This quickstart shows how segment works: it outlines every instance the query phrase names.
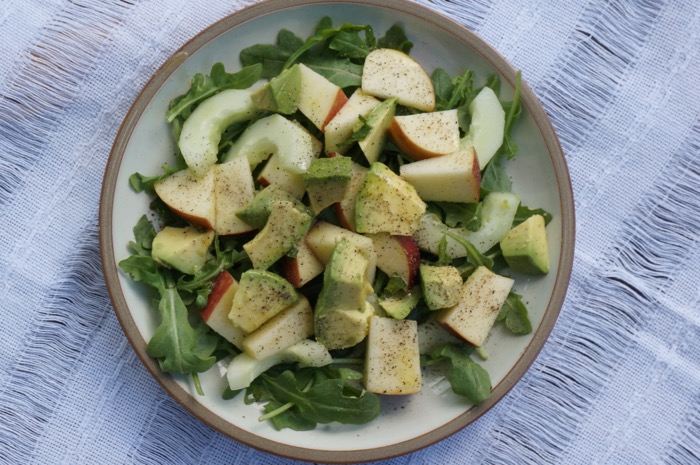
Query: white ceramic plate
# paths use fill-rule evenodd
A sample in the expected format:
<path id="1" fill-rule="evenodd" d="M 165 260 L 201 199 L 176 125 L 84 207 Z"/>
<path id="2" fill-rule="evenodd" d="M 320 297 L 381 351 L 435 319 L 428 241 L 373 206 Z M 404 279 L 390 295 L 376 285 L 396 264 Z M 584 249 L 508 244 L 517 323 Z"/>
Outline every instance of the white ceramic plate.
<path id="1" fill-rule="evenodd" d="M 514 187 L 525 205 L 542 207 L 555 215 L 548 227 L 552 270 L 546 277 L 519 280 L 515 290 L 524 296 L 533 324 L 533 333 L 527 336 L 513 336 L 496 328 L 484 347 L 490 356 L 482 365 L 489 371 L 494 387 L 491 398 L 473 408 L 439 382 L 434 386 L 428 377 L 421 395 L 383 399 L 383 412 L 377 420 L 364 426 L 322 425 L 310 432 L 276 431 L 267 423 L 259 423 L 259 406 L 245 406 L 240 398 L 228 401 L 220 399 L 225 384 L 216 367 L 201 377 L 206 396 L 197 396 L 189 379 L 162 374 L 156 362 L 146 355 L 146 345 L 158 322 L 157 312 L 149 307 L 143 288 L 118 270 L 117 263 L 128 256 L 127 244 L 133 238 L 132 229 L 141 215 L 148 210 L 148 197 L 130 190 L 128 177 L 135 172 L 157 174 L 162 164 L 173 159 L 174 144 L 163 117 L 170 99 L 185 92 L 194 73 L 207 72 L 215 62 L 222 61 L 229 72 L 239 69 L 238 51 L 256 43 L 274 43 L 279 29 L 288 28 L 304 39 L 309 36 L 322 16 L 330 16 L 336 26 L 346 22 L 372 25 L 378 37 L 396 23 L 401 24 L 414 44 L 411 54 L 429 70 L 441 66 L 454 76 L 467 67 L 484 77 L 495 72 L 502 78 L 502 95 L 512 95 L 516 72 L 500 55 L 464 27 L 418 4 L 389 0 L 362 2 L 306 0 L 272 0 L 252 6 L 217 22 L 187 43 L 158 70 L 136 99 L 117 136 L 106 168 L 100 210 L 100 239 L 105 278 L 116 313 L 127 337 L 149 371 L 178 402 L 207 424 L 241 442 L 275 454 L 309 461 L 352 462 L 375 460 L 407 453 L 434 443 L 462 429 L 499 401 L 524 374 L 548 337 L 564 299 L 572 265 L 574 238 L 574 217 L 572 193 L 565 161 L 555 134 L 537 98 L 524 82 L 522 93 L 524 112 L 514 132 L 521 154 L 508 164 Z"/>

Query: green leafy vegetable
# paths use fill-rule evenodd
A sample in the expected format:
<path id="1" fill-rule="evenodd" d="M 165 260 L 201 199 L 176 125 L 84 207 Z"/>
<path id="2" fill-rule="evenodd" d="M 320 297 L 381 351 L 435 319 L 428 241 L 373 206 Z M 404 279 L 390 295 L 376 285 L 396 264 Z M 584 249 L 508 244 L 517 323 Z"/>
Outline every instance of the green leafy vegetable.
<path id="1" fill-rule="evenodd" d="M 143 192 L 154 193 L 154 185 L 161 180 L 173 174 L 174 173 L 186 168 L 186 165 L 179 165 L 174 167 L 164 163 L 162 166 L 163 174 L 148 177 L 138 173 L 132 174 L 129 178 L 130 185 L 135 192 Z"/>
<path id="2" fill-rule="evenodd" d="M 380 412 L 379 396 L 364 391 L 355 385 L 353 380 L 340 377 L 330 377 L 328 371 L 300 371 L 296 373 L 287 370 L 276 376 L 266 373 L 257 378 L 249 390 L 256 401 L 268 401 L 262 420 L 272 420 L 276 428 L 288 427 L 301 430 L 312 429 L 318 423 L 339 422 L 349 424 L 361 424 L 366 423 L 377 417 Z"/>
<path id="3" fill-rule="evenodd" d="M 166 121 L 171 124 L 176 117 L 181 116 L 186 119 L 192 111 L 194 105 L 217 93 L 227 89 L 244 89 L 251 86 L 261 78 L 262 70 L 262 65 L 258 64 L 252 64 L 235 73 L 226 73 L 223 63 L 217 62 L 212 67 L 209 76 L 199 73 L 192 78 L 189 91 L 185 94 L 178 97 L 171 102 L 171 107 L 166 113 Z"/>
<path id="4" fill-rule="evenodd" d="M 441 362 L 449 362 L 450 366 L 447 378 L 450 383 L 453 390 L 456 394 L 463 396 L 471 402 L 476 404 L 481 402 L 489 397 L 491 393 L 491 383 L 489 373 L 479 365 L 471 358 L 474 348 L 465 344 L 443 344 L 432 351 L 423 358 L 424 367 Z"/>
<path id="5" fill-rule="evenodd" d="M 283 29 L 278 34 L 276 44 L 257 44 L 246 48 L 242 50 L 239 56 L 241 63 L 245 66 L 261 65 L 261 78 L 270 79 L 280 74 L 284 68 L 285 64 L 291 55 L 304 44 L 304 41 L 289 30 Z"/>
<path id="6" fill-rule="evenodd" d="M 481 202 L 475 203 L 434 202 L 444 213 L 443 222 L 450 227 L 463 227 L 471 231 L 477 231 L 481 227 L 482 219 L 482 208 L 483 204 Z"/>
<path id="7" fill-rule="evenodd" d="M 384 36 L 378 40 L 377 45 L 378 48 L 391 48 L 409 54 L 413 46 L 413 44 L 407 37 L 402 27 L 398 25 L 394 25 L 388 29 Z"/>
<path id="8" fill-rule="evenodd" d="M 503 105 L 506 116 L 504 131 L 504 140 L 502 145 L 497 153 L 512 158 L 518 152 L 518 148 L 512 136 L 512 131 L 513 123 L 518 119 L 522 112 L 522 107 L 520 99 L 521 91 L 521 73 L 518 69 L 516 73 L 516 81 L 513 99 L 512 101 Z"/>
<path id="9" fill-rule="evenodd" d="M 489 162 L 483 172 L 480 185 L 482 198 L 490 192 L 510 192 L 512 189 L 512 182 L 506 172 L 505 167 L 505 156 L 496 154 Z"/>
<path id="10" fill-rule="evenodd" d="M 516 212 L 513 223 L 513 227 L 517 226 L 526 220 L 530 217 L 535 215 L 539 215 L 543 216 L 546 226 L 553 219 L 552 215 L 548 212 L 541 208 L 533 209 L 523 205 L 519 205 Z"/>
<path id="11" fill-rule="evenodd" d="M 497 321 L 504 321 L 506 328 L 515 334 L 522 335 L 531 333 L 532 328 L 527 309 L 525 305 L 522 301 L 522 296 L 511 291 L 508 296 L 501 309 L 497 318 Z"/>
<path id="12" fill-rule="evenodd" d="M 451 232 L 446 232 L 446 235 L 453 239 L 465 248 L 468 262 L 475 267 L 484 266 L 491 270 L 493 267 L 493 259 L 479 252 L 474 245 L 464 238 Z"/>

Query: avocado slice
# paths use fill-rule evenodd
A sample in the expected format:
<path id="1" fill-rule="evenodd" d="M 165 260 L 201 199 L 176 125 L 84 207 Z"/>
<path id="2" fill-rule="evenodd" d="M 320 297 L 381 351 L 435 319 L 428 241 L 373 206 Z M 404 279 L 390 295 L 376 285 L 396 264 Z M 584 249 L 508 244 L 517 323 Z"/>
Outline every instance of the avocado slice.
<path id="1" fill-rule="evenodd" d="M 151 253 L 154 260 L 188 274 L 195 274 L 203 267 L 208 257 L 208 251 L 215 237 L 214 231 L 202 231 L 190 226 L 181 228 L 167 226 L 157 233 L 152 243 L 152 249 Z"/>
<path id="2" fill-rule="evenodd" d="M 284 189 L 275 184 L 271 184 L 256 193 L 253 199 L 242 209 L 236 212 L 236 216 L 244 222 L 257 229 L 262 229 L 265 225 L 270 214 L 271 203 L 276 200 L 284 200 L 292 202 L 296 205 L 303 205 L 294 196 Z"/>
<path id="3" fill-rule="evenodd" d="M 363 340 L 367 336 L 369 317 L 373 314 L 374 307 L 366 301 L 368 295 L 372 292 L 372 288 L 366 278 L 366 271 L 369 261 L 354 244 L 347 239 L 342 239 L 336 246 L 324 273 L 324 284 L 317 301 L 314 313 L 314 322 L 316 339 L 330 349 L 337 349 L 351 347 Z"/>
<path id="4" fill-rule="evenodd" d="M 548 249 L 548 244 L 545 226 L 545 221 L 542 215 L 534 215 L 509 231 L 500 243 L 501 250 L 506 261 L 513 270 L 521 273 L 535 275 L 548 273 L 550 268 Z"/>
<path id="5" fill-rule="evenodd" d="M 463 281 L 458 269 L 452 266 L 437 266 L 425 264 L 420 264 L 419 271 L 424 298 L 429 310 L 436 310 L 451 307 L 457 304 L 460 299 Z"/>
<path id="6" fill-rule="evenodd" d="M 262 230 L 250 241 L 243 245 L 243 248 L 250 258 L 255 269 L 266 269 L 293 249 L 310 228 L 313 217 L 305 207 L 300 207 L 292 201 L 278 200 L 270 203 L 270 214 L 268 220 Z"/>
<path id="7" fill-rule="evenodd" d="M 234 296 L 229 316 L 231 322 L 245 333 L 249 334 L 271 318 L 289 306 L 297 302 L 299 295 L 291 284 L 280 276 L 274 273 L 262 270 L 251 269 L 243 273 L 239 282 L 238 288 Z"/>
<path id="8" fill-rule="evenodd" d="M 297 64 L 284 71 L 260 88 L 251 95 L 251 99 L 256 108 L 260 110 L 266 110 L 284 114 L 292 114 L 297 110 L 301 93 L 301 83 L 302 79 L 300 67 Z"/>
<path id="9" fill-rule="evenodd" d="M 395 319 L 405 319 L 416 306 L 423 295 L 421 288 L 416 286 L 409 292 L 403 291 L 387 296 L 381 297 L 378 302 L 382 309 L 384 309 L 388 315 Z"/>
<path id="10" fill-rule="evenodd" d="M 357 233 L 379 233 L 383 232 L 395 235 L 412 235 L 416 230 L 427 207 L 425 203 L 419 196 L 414 187 L 381 162 L 376 162 L 371 165 L 366 175 L 356 201 L 355 219 Z"/>
<path id="11" fill-rule="evenodd" d="M 350 183 L 352 175 L 352 162 L 351 158 L 343 156 L 334 156 L 336 157 L 314 159 L 311 163 L 307 171 L 304 175 L 304 181 L 312 210 L 317 214 L 327 207 L 342 200 Z"/>

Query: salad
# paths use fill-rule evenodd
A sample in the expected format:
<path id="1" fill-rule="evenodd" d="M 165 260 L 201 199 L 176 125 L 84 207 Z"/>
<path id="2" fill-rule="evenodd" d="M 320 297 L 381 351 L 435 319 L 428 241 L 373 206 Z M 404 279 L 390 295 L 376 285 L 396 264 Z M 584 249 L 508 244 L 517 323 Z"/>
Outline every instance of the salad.
<path id="1" fill-rule="evenodd" d="M 161 319 L 146 348 L 164 372 L 191 375 L 198 393 L 203 394 L 197 375 L 226 360 L 228 387 L 221 396 L 262 405 L 262 419 L 279 429 L 309 430 L 324 422 L 364 424 L 379 416 L 382 396 L 420 393 L 426 367 L 437 367 L 467 404 L 477 404 L 490 396 L 491 380 L 478 361 L 489 356 L 482 347 L 494 325 L 502 325 L 515 335 L 531 333 L 527 308 L 512 288 L 518 274 L 546 274 L 549 270 L 546 230 L 551 214 L 521 204 L 504 169 L 518 149 L 510 133 L 521 112 L 519 72 L 512 101 L 502 101 L 498 76 L 476 76 L 468 69 L 456 77 L 439 68 L 429 73 L 410 54 L 413 45 L 401 26 L 393 26 L 378 38 L 370 25 L 334 24 L 324 17 L 310 37 L 303 39 L 282 29 L 275 44 L 254 45 L 240 52 L 241 71 L 229 74 L 219 62 L 206 74 L 195 75 L 187 92 L 172 100 L 165 116 L 178 147 L 173 159 L 152 177 L 136 173 L 129 178 L 132 189 L 151 196 L 151 211 L 136 223 L 129 256 L 118 264 L 132 279 L 154 289 L 153 309 Z"/>

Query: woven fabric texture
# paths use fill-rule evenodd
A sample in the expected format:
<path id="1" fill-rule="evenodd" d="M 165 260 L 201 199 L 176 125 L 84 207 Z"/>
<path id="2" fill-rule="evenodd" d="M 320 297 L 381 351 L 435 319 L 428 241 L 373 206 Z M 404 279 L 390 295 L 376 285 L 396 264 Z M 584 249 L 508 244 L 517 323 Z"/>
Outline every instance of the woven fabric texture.
<path id="1" fill-rule="evenodd" d="M 518 68 L 539 97 L 558 132 L 570 170 L 576 203 L 577 237 L 574 269 L 566 302 L 549 341 L 525 377 L 499 404 L 471 426 L 432 447 L 384 462 L 391 465 L 450 464 L 700 464 L 700 135 L 700 2 L 681 0 L 573 0 L 565 2 L 534 0 L 419 0 L 477 32 Z M 279 465 L 290 461 L 245 447 L 205 426 L 171 399 L 151 377 L 131 349 L 112 310 L 101 273 L 97 220 L 102 175 L 114 137 L 134 98 L 152 74 L 182 43 L 216 20 L 255 2 L 238 0 L 3 0 L 0 4 L 0 228 L 0 314 L 4 318 L 0 338 L 0 464 L 180 464 Z"/>

